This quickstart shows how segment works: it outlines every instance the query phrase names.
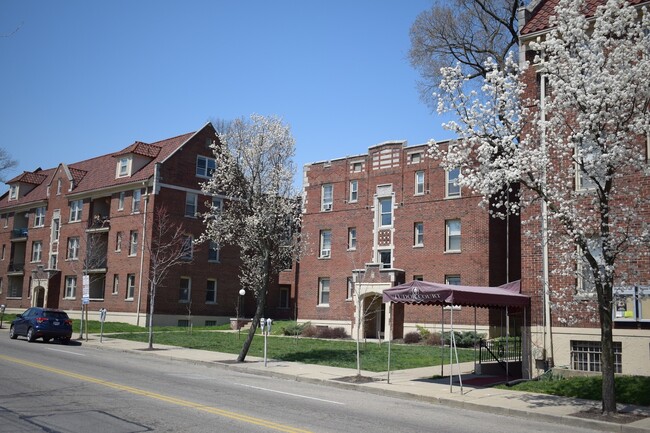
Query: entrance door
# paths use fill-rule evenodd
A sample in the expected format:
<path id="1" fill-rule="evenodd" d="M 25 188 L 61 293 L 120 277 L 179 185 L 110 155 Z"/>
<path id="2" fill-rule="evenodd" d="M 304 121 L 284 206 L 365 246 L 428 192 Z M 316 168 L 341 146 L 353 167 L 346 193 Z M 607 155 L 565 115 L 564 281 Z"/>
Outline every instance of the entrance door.
<path id="1" fill-rule="evenodd" d="M 42 307 L 46 306 L 44 304 L 45 290 L 43 287 L 39 286 L 34 289 L 34 306 L 37 307 Z"/>
<path id="2" fill-rule="evenodd" d="M 364 299 L 362 312 L 364 320 L 364 338 L 382 338 L 384 330 L 385 307 L 380 296 L 369 296 Z"/>

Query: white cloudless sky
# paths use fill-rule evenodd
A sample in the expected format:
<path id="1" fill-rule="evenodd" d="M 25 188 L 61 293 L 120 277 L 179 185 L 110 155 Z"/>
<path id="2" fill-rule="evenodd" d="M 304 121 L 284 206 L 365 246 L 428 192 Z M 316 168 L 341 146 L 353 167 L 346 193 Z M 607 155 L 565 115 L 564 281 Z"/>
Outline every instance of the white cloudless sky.
<path id="1" fill-rule="evenodd" d="M 418 76 L 408 62 L 409 29 L 418 14 L 431 6 L 430 0 L 186 0 L 122 0 L 100 1 L 72 0 L 4 0 L 0 2 L 0 145 L 19 161 L 18 167 L 5 175 L 8 179 L 26 170 L 55 167 L 60 162 L 71 163 L 124 148 L 135 141 L 151 142 L 194 131 L 213 119 L 229 120 L 254 113 L 279 116 L 291 126 L 296 142 L 297 183 L 305 163 L 365 153 L 370 146 L 389 140 L 408 140 L 409 146 L 452 137 L 440 125 L 444 122 L 420 100 L 416 87 Z"/>

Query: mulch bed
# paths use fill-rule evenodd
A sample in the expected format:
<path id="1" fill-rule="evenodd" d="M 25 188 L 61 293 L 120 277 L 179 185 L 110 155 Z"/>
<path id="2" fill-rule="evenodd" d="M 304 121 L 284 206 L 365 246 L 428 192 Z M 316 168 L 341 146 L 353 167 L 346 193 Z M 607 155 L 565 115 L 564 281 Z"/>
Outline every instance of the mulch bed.
<path id="1" fill-rule="evenodd" d="M 355 376 L 350 376 L 342 377 L 334 379 L 332 380 L 335 380 L 348 383 L 368 383 L 380 380 L 372 377 L 363 376 L 359 375 L 353 375 Z"/>
<path id="2" fill-rule="evenodd" d="M 592 409 L 571 414 L 571 416 L 588 419 L 623 424 L 627 424 L 647 418 L 647 415 L 629 412 L 619 412 L 615 414 L 602 414 L 600 409 L 596 408 L 590 408 Z"/>

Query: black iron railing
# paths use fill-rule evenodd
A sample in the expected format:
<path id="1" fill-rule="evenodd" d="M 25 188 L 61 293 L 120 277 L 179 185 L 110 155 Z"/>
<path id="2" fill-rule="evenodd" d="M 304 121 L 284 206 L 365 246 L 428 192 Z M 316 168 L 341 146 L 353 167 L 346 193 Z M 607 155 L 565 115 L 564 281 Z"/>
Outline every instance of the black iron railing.
<path id="1" fill-rule="evenodd" d="M 510 337 L 508 338 L 501 338 L 489 340 L 480 339 L 479 361 L 480 363 L 497 361 L 505 370 L 505 365 L 506 361 L 521 361 L 522 357 L 521 337 Z"/>

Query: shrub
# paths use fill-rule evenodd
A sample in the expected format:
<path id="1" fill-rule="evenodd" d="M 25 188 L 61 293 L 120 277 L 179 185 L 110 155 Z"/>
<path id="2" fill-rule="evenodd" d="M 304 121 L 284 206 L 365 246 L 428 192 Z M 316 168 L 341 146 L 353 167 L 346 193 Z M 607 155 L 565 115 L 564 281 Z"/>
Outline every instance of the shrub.
<path id="1" fill-rule="evenodd" d="M 427 345 L 434 346 L 438 346 L 442 343 L 442 338 L 440 333 L 430 333 L 425 340 L 425 344 Z"/>
<path id="2" fill-rule="evenodd" d="M 320 338 L 335 339 L 348 338 L 347 334 L 344 328 L 340 327 L 336 328 L 324 327 L 320 327 L 318 330 L 317 337 Z"/>
<path id="3" fill-rule="evenodd" d="M 410 332 L 405 335 L 403 340 L 405 344 L 413 344 L 418 343 L 421 341 L 421 337 L 419 333 L 417 332 Z"/>
<path id="4" fill-rule="evenodd" d="M 417 325 L 416 326 L 416 327 L 421 338 L 421 339 L 426 341 L 431 334 L 431 331 L 430 331 L 423 326 Z"/>
<path id="5" fill-rule="evenodd" d="M 304 337 L 317 337 L 318 331 L 318 329 L 314 326 L 310 324 L 310 325 L 304 327 L 304 328 L 300 334 Z"/>
<path id="6" fill-rule="evenodd" d="M 311 326 L 311 322 L 307 322 L 300 324 L 296 323 L 292 323 L 282 328 L 282 334 L 286 336 L 294 336 L 301 335 L 306 327 L 307 327 Z"/>

